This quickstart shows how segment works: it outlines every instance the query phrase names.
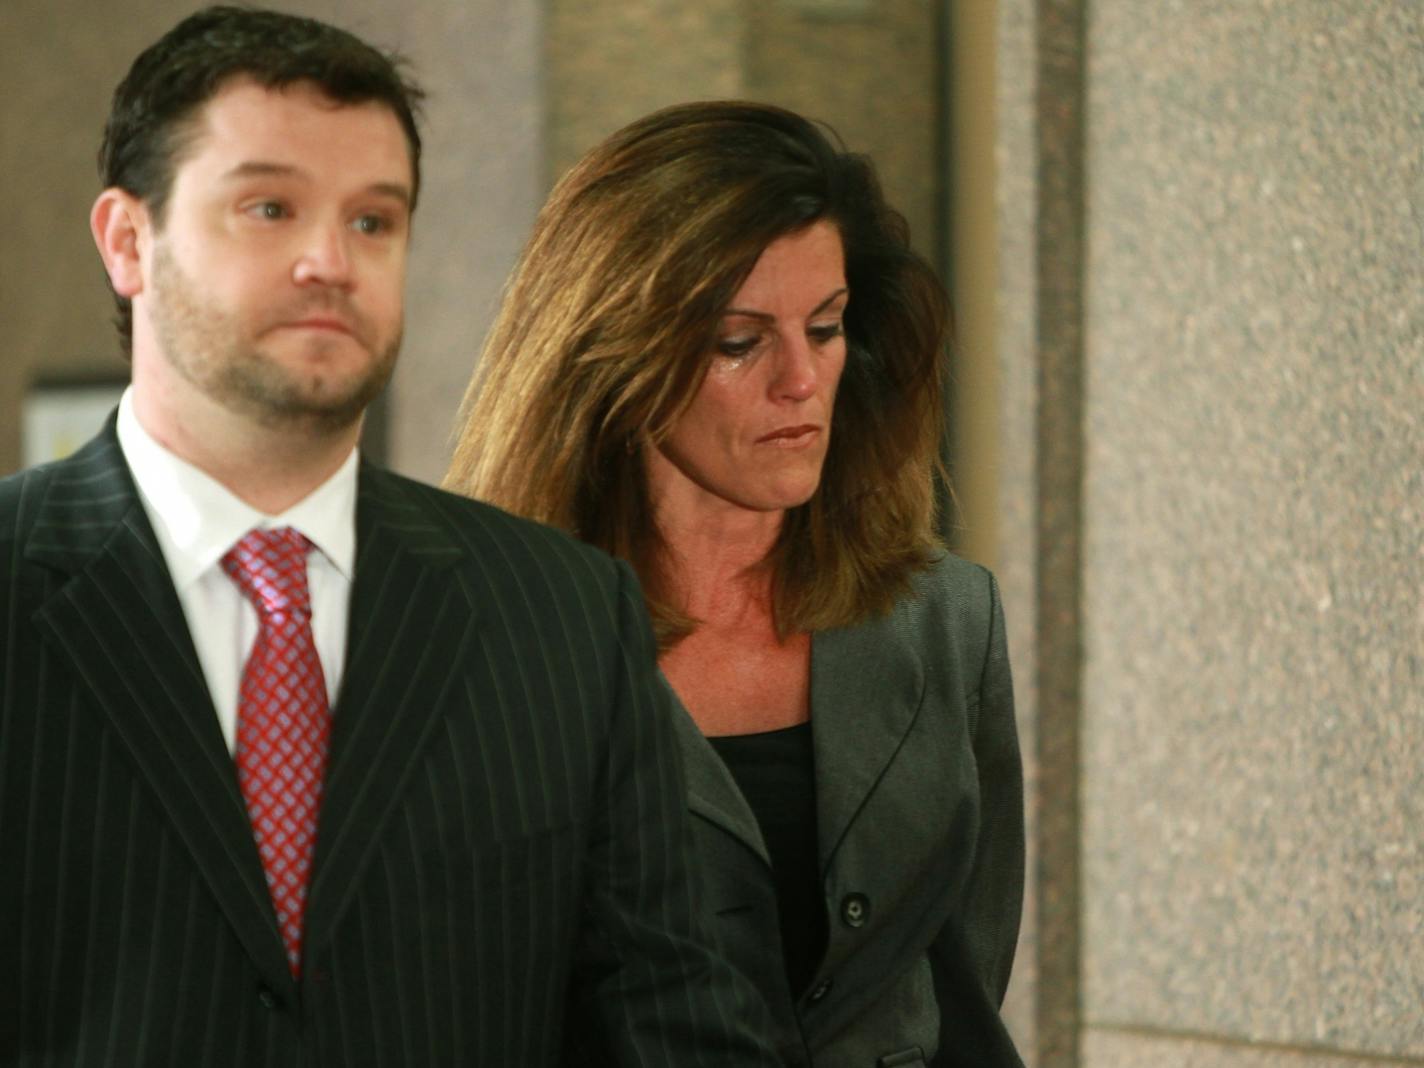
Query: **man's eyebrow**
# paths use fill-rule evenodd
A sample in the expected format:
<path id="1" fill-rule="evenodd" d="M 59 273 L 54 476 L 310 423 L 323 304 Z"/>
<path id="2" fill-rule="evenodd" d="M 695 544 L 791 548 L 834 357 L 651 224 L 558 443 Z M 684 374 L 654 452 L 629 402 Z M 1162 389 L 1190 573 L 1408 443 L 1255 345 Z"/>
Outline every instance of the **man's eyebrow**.
<path id="1" fill-rule="evenodd" d="M 239 163 L 224 174 L 223 179 L 230 181 L 253 177 L 271 176 L 304 179 L 310 178 L 302 169 L 294 165 L 258 160 Z M 367 187 L 368 192 L 393 198 L 408 207 L 411 202 L 411 194 L 407 186 L 401 183 L 378 181 Z"/>
<path id="2" fill-rule="evenodd" d="M 726 316 L 740 316 L 768 322 L 774 321 L 775 316 L 765 312 L 729 307 L 722 314 Z M 837 299 L 848 292 L 847 287 L 841 287 L 827 297 L 810 312 L 810 316 L 814 316 L 822 312 Z"/>
<path id="3" fill-rule="evenodd" d="M 409 207 L 411 200 L 410 190 L 404 184 L 385 182 L 377 182 L 368 187 L 371 192 L 391 197 L 400 201 L 404 206 Z"/>
<path id="4" fill-rule="evenodd" d="M 244 161 L 229 169 L 223 176 L 224 180 L 229 180 L 260 176 L 276 176 L 305 177 L 302 171 L 293 165 L 262 161 Z"/>

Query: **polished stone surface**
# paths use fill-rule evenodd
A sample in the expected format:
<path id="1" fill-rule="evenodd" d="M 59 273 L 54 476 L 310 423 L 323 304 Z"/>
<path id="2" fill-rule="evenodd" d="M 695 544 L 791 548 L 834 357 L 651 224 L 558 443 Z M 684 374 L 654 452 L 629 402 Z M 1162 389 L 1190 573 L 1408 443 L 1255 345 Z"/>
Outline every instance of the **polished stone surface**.
<path id="1" fill-rule="evenodd" d="M 1375 0 L 1344 5 L 1324 0 L 1141 4 L 1118 1 L 1091 4 L 1086 464 L 1084 746 L 1085 1011 L 1088 1022 L 1165 1028 L 1262 1041 L 1419 1058 L 1424 1049 L 1424 623 L 1424 6 Z"/>

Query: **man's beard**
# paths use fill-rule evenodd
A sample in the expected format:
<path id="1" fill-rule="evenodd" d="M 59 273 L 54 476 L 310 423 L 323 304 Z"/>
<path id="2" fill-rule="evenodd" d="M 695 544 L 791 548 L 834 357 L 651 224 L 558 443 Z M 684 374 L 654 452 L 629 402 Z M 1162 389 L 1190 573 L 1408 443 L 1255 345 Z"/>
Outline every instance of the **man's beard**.
<path id="1" fill-rule="evenodd" d="M 225 408 L 273 430 L 301 429 L 321 435 L 341 431 L 353 425 L 390 380 L 401 341 L 400 326 L 382 347 L 371 325 L 351 307 L 344 294 L 330 290 L 317 290 L 271 315 L 270 325 L 296 321 L 311 313 L 339 311 L 344 321 L 352 324 L 355 340 L 373 357 L 362 372 L 343 382 L 334 381 L 330 372 L 304 372 L 285 365 L 259 347 L 255 332 L 235 314 L 200 298 L 198 286 L 187 276 L 161 241 L 154 253 L 150 317 L 157 341 L 170 365 L 195 388 Z M 350 343 L 348 339 L 333 339 L 330 344 Z"/>

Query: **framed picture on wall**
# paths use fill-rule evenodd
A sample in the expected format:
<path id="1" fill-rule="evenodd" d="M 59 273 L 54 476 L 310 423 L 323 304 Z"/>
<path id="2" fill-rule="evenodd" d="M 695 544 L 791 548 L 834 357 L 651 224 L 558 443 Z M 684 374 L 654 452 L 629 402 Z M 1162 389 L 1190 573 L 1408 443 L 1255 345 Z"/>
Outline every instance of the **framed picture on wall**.
<path id="1" fill-rule="evenodd" d="M 126 378 L 74 381 L 40 380 L 31 385 L 23 399 L 21 425 L 21 463 L 26 467 L 66 457 L 75 451 L 99 431 L 127 385 Z"/>

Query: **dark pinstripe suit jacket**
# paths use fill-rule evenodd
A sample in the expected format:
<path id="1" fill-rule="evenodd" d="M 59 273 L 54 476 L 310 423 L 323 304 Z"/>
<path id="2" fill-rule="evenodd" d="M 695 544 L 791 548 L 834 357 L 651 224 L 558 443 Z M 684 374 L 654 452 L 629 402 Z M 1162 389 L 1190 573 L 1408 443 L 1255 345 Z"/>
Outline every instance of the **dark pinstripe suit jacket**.
<path id="1" fill-rule="evenodd" d="M 1022 1068 L 999 1014 L 1015 950 L 1023 892 L 1024 860 L 1022 782 L 1003 618 L 994 581 L 985 569 L 948 555 L 916 580 L 915 590 L 886 618 L 813 637 L 811 697 L 821 879 L 829 924 L 828 947 L 808 990 L 793 999 L 784 974 L 774 881 L 756 819 L 720 758 L 685 715 L 677 719 L 706 884 L 706 902 L 724 950 L 762 992 L 773 1013 L 775 1039 L 789 1065 L 843 1068 L 930 1064 L 947 1068 Z"/>
<path id="2" fill-rule="evenodd" d="M 563 1043 L 605 1034 L 617 1059 L 644 1065 L 776 1064 L 759 1042 L 759 1004 L 707 946 L 685 875 L 690 840 L 677 752 L 636 584 L 627 569 L 550 530 L 366 466 L 358 477 L 358 543 L 346 674 L 337 701 L 299 986 L 291 980 L 236 780 L 176 594 L 111 427 L 72 459 L 0 481 L 0 1062 L 54 1065 L 444 1065 L 537 1066 L 558 1063 Z"/>

